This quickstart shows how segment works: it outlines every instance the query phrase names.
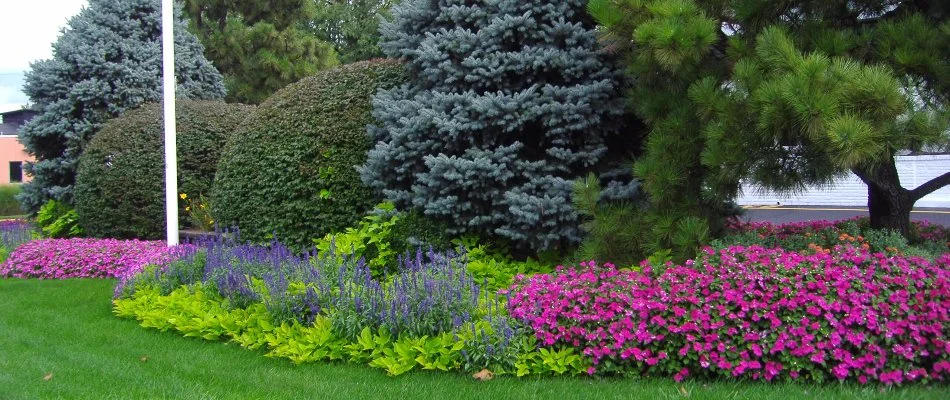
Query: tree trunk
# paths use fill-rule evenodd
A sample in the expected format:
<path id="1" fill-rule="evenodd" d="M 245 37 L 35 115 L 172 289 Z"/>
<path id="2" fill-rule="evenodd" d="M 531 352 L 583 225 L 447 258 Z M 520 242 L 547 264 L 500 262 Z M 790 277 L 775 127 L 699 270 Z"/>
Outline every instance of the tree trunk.
<path id="1" fill-rule="evenodd" d="M 894 159 L 890 158 L 874 168 L 852 170 L 868 185 L 868 208 L 870 216 L 870 224 L 872 229 L 883 229 L 896 231 L 906 238 L 910 239 L 910 213 L 917 199 L 906 189 L 901 186 Z"/>
<path id="2" fill-rule="evenodd" d="M 892 187 L 883 187 L 873 184 L 868 186 L 868 206 L 870 217 L 870 226 L 874 229 L 883 229 L 896 231 L 906 238 L 910 239 L 910 214 L 914 203 L 911 199 L 907 190 L 896 185 L 897 191 Z"/>

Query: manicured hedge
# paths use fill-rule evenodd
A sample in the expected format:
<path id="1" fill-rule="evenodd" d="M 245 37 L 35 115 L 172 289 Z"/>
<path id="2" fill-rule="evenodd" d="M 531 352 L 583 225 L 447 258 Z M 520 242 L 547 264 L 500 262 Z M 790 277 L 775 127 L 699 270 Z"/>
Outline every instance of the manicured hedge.
<path id="1" fill-rule="evenodd" d="M 276 93 L 253 113 L 239 132 L 230 141 L 221 160 L 215 182 L 212 201 L 215 218 L 219 223 L 239 226 L 243 239 L 262 241 L 275 234 L 284 243 L 297 248 L 312 245 L 311 240 L 353 225 L 380 200 L 362 184 L 354 166 L 362 164 L 371 145 L 365 129 L 373 120 L 370 113 L 372 96 L 378 89 L 396 86 L 405 79 L 402 65 L 392 60 L 376 60 L 343 66 L 297 82 Z"/>
<path id="2" fill-rule="evenodd" d="M 77 176 L 75 204 L 80 223 L 87 235 L 98 237 L 154 239 L 163 237 L 165 224 L 164 141 L 161 104 L 148 104 L 108 122 L 92 141 L 80 158 Z M 209 194 L 221 151 L 232 133 L 236 130 L 253 107 L 244 105 L 202 101 L 180 101 L 176 106 L 179 191 L 195 196 L 200 193 Z M 183 203 L 179 212 L 182 223 L 187 219 Z"/>

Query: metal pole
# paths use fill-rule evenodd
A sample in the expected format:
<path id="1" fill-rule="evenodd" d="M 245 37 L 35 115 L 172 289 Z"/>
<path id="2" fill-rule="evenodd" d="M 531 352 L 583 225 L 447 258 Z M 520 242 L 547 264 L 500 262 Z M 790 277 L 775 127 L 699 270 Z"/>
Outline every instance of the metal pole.
<path id="1" fill-rule="evenodd" d="M 177 154 L 176 131 L 175 102 L 175 92 L 176 86 L 174 60 L 174 8 L 173 0 L 162 0 L 161 6 L 162 16 L 163 77 L 164 122 L 165 144 L 166 228 L 167 244 L 173 246 L 179 243 L 178 218 Z"/>

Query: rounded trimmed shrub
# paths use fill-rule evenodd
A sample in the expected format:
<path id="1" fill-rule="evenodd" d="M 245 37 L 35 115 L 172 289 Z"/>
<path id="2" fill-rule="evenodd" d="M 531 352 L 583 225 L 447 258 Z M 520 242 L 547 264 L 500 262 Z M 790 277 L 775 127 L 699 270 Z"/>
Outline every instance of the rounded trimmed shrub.
<path id="1" fill-rule="evenodd" d="M 239 226 L 242 238 L 260 242 L 274 235 L 294 249 L 312 245 L 312 240 L 356 224 L 380 199 L 362 184 L 355 167 L 362 164 L 372 144 L 365 129 L 373 120 L 371 113 L 371 99 L 378 89 L 395 87 L 405 80 L 404 67 L 394 60 L 372 60 L 347 65 L 304 79 L 277 92 L 250 115 L 239 133 L 232 137 L 221 159 L 215 182 L 212 201 L 214 217 L 221 223 Z"/>
<path id="2" fill-rule="evenodd" d="M 147 104 L 108 122 L 90 143 L 80 158 L 77 175 L 75 203 L 80 225 L 87 235 L 96 237 L 157 239 L 165 236 L 164 138 L 162 105 L 158 104 Z M 207 101 L 179 101 L 176 108 L 179 191 L 192 196 L 210 193 L 219 157 L 229 137 L 236 130 L 254 106 Z M 188 218 L 182 203 L 179 213 L 182 224 Z"/>

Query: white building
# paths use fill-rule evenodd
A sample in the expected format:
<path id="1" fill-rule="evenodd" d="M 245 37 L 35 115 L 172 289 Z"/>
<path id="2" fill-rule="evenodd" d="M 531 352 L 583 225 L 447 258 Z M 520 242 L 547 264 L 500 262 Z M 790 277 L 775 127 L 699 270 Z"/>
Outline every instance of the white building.
<path id="1" fill-rule="evenodd" d="M 826 205 L 849 206 L 866 206 L 868 198 L 867 186 L 856 176 L 850 173 L 847 177 L 840 180 L 830 187 L 816 188 L 809 188 L 803 193 L 795 195 L 778 194 L 761 188 L 755 185 L 743 185 L 742 192 L 739 197 L 738 204 L 743 205 Z M 903 188 L 914 189 L 933 178 L 950 171 L 950 154 L 934 155 L 900 156 L 895 157 L 896 165 Z M 917 201 L 914 207 L 931 207 L 950 208 L 950 186 L 946 186 Z"/>

